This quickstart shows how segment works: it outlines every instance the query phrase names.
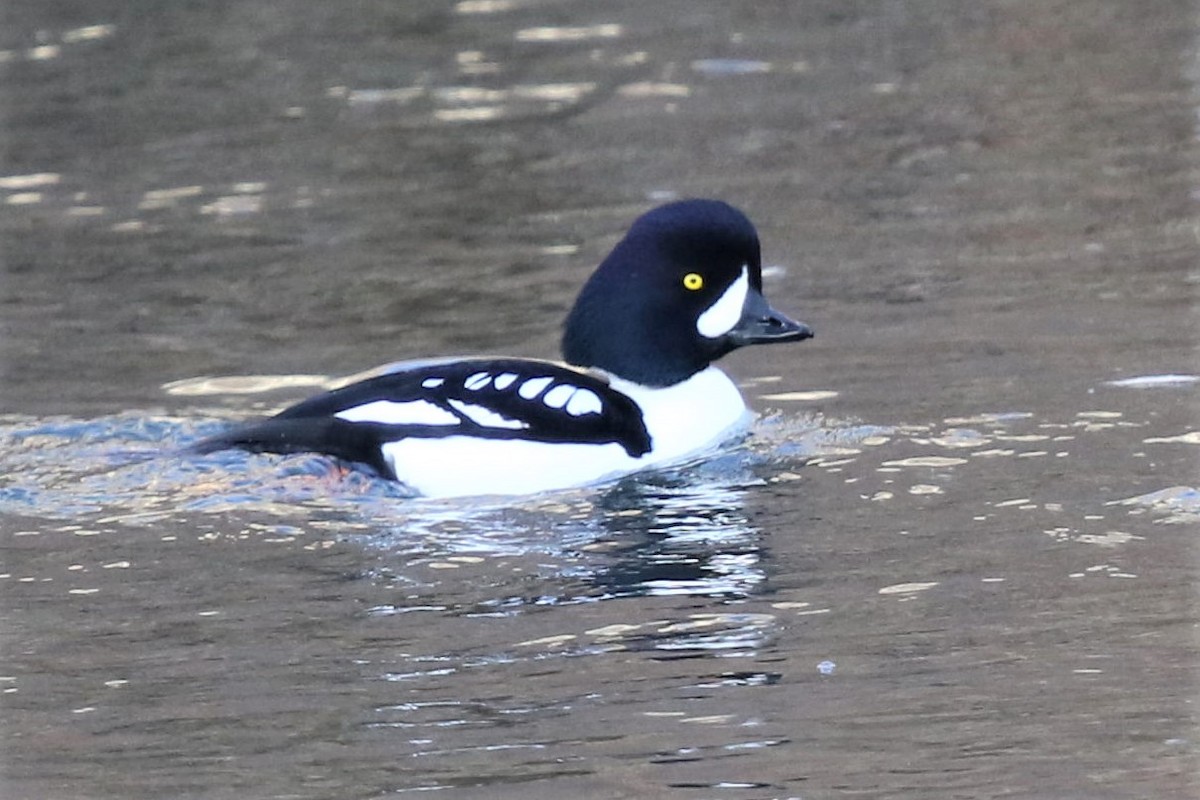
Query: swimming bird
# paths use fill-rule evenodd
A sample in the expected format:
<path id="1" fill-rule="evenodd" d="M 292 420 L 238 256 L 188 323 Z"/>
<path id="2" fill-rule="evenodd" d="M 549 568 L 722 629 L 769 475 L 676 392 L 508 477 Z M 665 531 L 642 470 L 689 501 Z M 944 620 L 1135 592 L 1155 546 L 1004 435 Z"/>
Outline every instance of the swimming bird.
<path id="1" fill-rule="evenodd" d="M 719 200 L 694 199 L 668 203 L 641 215 L 585 283 L 565 321 L 561 350 L 565 362 L 509 357 L 442 358 L 393 364 L 382 374 L 309 398 L 263 421 L 241 426 L 199 442 L 194 449 L 202 454 L 228 448 L 275 453 L 317 452 L 365 466 L 428 497 L 527 494 L 590 484 L 696 456 L 745 431 L 752 416 L 734 382 L 712 363 L 740 346 L 807 340 L 814 331 L 770 307 L 763 294 L 760 246 L 757 230 L 743 212 Z"/>

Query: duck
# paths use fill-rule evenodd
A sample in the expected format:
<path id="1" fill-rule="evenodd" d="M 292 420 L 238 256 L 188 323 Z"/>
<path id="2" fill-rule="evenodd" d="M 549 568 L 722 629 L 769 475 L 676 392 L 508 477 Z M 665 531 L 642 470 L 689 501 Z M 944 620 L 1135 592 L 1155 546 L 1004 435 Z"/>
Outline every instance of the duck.
<path id="1" fill-rule="evenodd" d="M 742 211 L 719 199 L 686 199 L 661 205 L 641 215 L 584 284 L 566 318 L 561 343 L 562 361 L 514 357 L 475 356 L 404 361 L 384 367 L 379 374 L 301 401 L 268 418 L 238 426 L 198 442 L 192 449 L 202 455 L 228 449 L 277 454 L 318 453 L 362 467 L 425 497 L 527 495 L 604 483 L 644 470 L 691 461 L 746 433 L 754 417 L 735 383 L 713 363 L 741 346 L 802 341 L 814 336 L 812 328 L 772 308 L 763 294 L 760 243 L 756 228 Z"/>

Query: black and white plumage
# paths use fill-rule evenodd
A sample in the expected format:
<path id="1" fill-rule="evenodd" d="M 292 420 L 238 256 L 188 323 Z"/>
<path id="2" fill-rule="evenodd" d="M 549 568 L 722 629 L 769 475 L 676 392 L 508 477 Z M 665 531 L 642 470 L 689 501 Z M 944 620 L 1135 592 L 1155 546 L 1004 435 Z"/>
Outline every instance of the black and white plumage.
<path id="1" fill-rule="evenodd" d="M 811 329 L 771 309 L 762 293 L 758 235 L 745 215 L 721 201 L 691 200 L 666 205 L 642 215 L 586 283 L 564 325 L 563 352 L 568 364 L 521 358 L 467 358 L 401 363 L 376 376 L 306 400 L 268 419 L 202 441 L 195 447 L 202 453 L 233 447 L 259 452 L 318 452 L 363 464 L 426 495 L 519 494 L 582 485 L 693 455 L 722 441 L 745 426 L 749 413 L 735 385 L 710 363 L 735 348 L 751 344 L 800 340 L 812 336 Z"/>
<path id="2" fill-rule="evenodd" d="M 369 465 L 385 477 L 396 478 L 395 470 L 382 458 L 363 459 L 364 453 L 373 457 L 380 443 L 408 438 L 444 438 L 451 435 L 494 440 L 518 439 L 549 443 L 617 444 L 632 458 L 639 458 L 651 450 L 650 438 L 636 404 L 626 395 L 612 389 L 604 377 L 545 360 L 468 358 L 398 365 L 391 371 L 303 401 L 264 421 L 206 440 L 204 450 L 233 447 L 274 452 L 322 452 Z M 372 444 L 363 448 L 363 438 Z"/>

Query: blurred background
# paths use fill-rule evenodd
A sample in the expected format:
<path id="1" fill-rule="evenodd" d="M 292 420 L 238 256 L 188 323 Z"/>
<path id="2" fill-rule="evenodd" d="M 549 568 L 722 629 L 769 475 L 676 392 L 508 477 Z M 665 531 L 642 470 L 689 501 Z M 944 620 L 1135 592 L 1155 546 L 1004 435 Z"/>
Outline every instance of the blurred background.
<path id="1" fill-rule="evenodd" d="M 1197 529 L 1197 10 L 1193 2 L 842 0 L 709 1 L 407 0 L 180 2 L 7 0 L 0 12 L 0 514 L 5 797 L 378 797 L 424 790 L 456 797 L 925 797 L 1115 798 L 1192 796 L 1195 790 L 1194 540 Z M 724 361 L 764 420 L 734 462 L 553 501 L 465 508 L 409 504 L 361 476 L 332 480 L 321 462 L 242 459 L 214 466 L 138 459 L 315 391 L 325 380 L 405 358 L 477 353 L 556 357 L 561 320 L 585 278 L 637 214 L 669 198 L 715 196 L 741 206 L 760 227 L 771 302 L 817 328 L 814 342 L 738 353 Z"/>

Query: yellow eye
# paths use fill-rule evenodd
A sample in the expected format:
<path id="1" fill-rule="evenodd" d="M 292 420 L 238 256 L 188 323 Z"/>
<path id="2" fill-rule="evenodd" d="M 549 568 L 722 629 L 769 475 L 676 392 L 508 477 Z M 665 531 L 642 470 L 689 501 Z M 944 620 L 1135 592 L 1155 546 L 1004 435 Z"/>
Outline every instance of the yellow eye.
<path id="1" fill-rule="evenodd" d="M 683 284 L 685 288 L 691 291 L 696 291 L 701 289 L 704 285 L 704 279 L 700 274 L 692 272 L 684 276 L 683 280 Z"/>

